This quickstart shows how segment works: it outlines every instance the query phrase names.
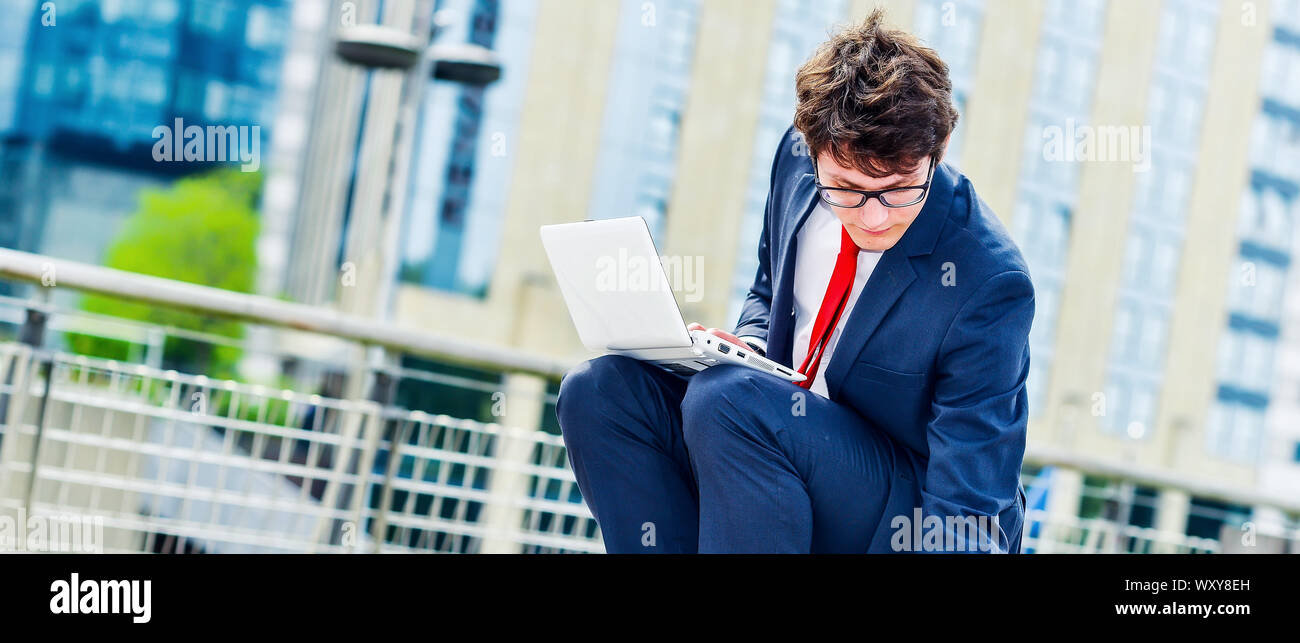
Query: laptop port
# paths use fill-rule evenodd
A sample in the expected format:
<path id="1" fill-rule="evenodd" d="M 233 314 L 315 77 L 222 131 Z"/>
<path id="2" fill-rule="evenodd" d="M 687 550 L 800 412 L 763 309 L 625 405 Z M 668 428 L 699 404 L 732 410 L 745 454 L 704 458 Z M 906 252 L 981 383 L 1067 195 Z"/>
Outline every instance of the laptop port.
<path id="1" fill-rule="evenodd" d="M 718 348 L 719 352 L 726 354 L 730 352 L 730 346 L 725 343 L 719 343 Z"/>
<path id="2" fill-rule="evenodd" d="M 736 355 L 740 358 L 742 359 L 746 356 L 744 352 L 742 351 L 737 351 Z"/>

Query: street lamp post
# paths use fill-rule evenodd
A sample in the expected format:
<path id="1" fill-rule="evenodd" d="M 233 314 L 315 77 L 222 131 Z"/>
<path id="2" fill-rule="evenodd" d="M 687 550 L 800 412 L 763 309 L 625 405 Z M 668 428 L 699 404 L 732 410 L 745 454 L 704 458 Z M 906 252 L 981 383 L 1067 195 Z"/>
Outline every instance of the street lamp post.
<path id="1" fill-rule="evenodd" d="M 425 88 L 431 79 L 483 86 L 500 78 L 501 65 L 493 51 L 473 44 L 430 45 L 446 14 L 434 17 L 432 0 L 423 0 L 406 16 L 414 31 L 383 24 L 348 26 L 338 30 L 334 50 L 340 60 L 381 75 L 377 80 L 389 84 L 380 88 L 392 96 L 392 72 L 404 72 L 395 114 L 391 102 L 374 101 L 375 111 L 367 114 L 356 151 L 354 195 L 350 203 L 344 257 L 353 264 L 355 283 L 341 291 L 338 303 L 343 312 L 386 320 L 390 314 L 398 264 L 401 220 L 406 207 L 405 190 Z M 377 345 L 364 354 L 359 352 L 347 385 L 347 399 L 390 403 L 391 383 L 384 377 L 375 377 L 393 357 Z M 361 436 L 361 418 L 353 416 L 344 431 L 350 441 Z M 370 426 L 367 448 L 376 448 L 381 427 Z M 381 525 L 373 535 L 376 552 L 385 537 Z M 400 448 L 395 438 L 392 449 Z"/>
<path id="2" fill-rule="evenodd" d="M 403 84 L 402 97 L 387 158 L 362 159 L 388 167 L 387 173 L 358 170 L 357 194 L 370 194 L 370 189 L 379 189 L 388 195 L 382 216 L 377 220 L 360 209 L 368 206 L 355 200 L 350 205 L 349 226 L 360 226 L 359 230 L 347 236 L 346 257 L 373 257 L 376 249 L 371 241 L 378 236 L 384 240 L 379 251 L 382 268 L 376 271 L 372 264 L 364 274 L 358 264 L 357 296 L 339 298 L 346 311 L 383 318 L 388 317 L 397 267 L 399 229 L 406 202 L 401 193 L 407 182 L 420 106 L 429 79 L 479 86 L 490 84 L 500 78 L 503 67 L 494 51 L 472 43 L 430 44 L 439 25 L 427 23 L 421 16 L 432 16 L 431 11 L 419 11 L 415 16 L 416 32 L 430 35 L 424 40 L 400 28 L 376 24 L 350 26 L 339 30 L 335 45 L 336 55 L 343 61 L 373 70 L 399 70 L 407 72 Z M 361 149 L 367 149 L 370 137 L 385 133 L 364 131 Z M 427 2 L 420 9 L 431 9 Z M 384 186 L 371 184 L 381 180 Z M 361 287 L 363 279 L 369 287 Z"/>

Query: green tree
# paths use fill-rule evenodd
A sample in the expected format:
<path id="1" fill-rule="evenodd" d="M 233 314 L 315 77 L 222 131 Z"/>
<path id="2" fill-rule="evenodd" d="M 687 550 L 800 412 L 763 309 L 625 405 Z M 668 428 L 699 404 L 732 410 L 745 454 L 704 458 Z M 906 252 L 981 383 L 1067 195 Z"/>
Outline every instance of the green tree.
<path id="1" fill-rule="evenodd" d="M 179 180 L 166 189 L 141 191 L 138 210 L 125 221 L 119 233 L 105 253 L 104 265 L 112 268 L 246 293 L 253 290 L 257 268 L 255 244 L 260 224 L 255 210 L 261 187 L 261 173 L 243 173 L 235 169 L 222 169 Z M 80 304 L 84 311 L 235 338 L 242 338 L 242 323 L 98 295 L 86 295 Z M 218 377 L 233 377 L 240 352 L 236 348 L 168 336 L 163 354 L 166 367 Z M 127 359 L 131 348 L 123 341 L 87 335 L 69 335 L 69 344 L 75 352 L 115 359 Z"/>

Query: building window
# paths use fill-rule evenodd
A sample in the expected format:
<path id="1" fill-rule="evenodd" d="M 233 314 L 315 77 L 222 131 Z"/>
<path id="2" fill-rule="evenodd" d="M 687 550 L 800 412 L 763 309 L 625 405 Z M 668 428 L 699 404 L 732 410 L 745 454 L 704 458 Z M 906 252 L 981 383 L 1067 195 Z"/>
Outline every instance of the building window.
<path id="1" fill-rule="evenodd" d="M 224 0 L 196 0 L 193 5 L 191 16 L 191 24 L 196 32 L 214 35 L 221 35 L 226 28 L 227 20 L 230 8 Z"/>
<path id="2" fill-rule="evenodd" d="M 1251 511 L 1249 507 L 1203 498 L 1193 497 L 1191 501 L 1185 535 L 1219 541 L 1225 530 L 1239 530 L 1241 525 L 1250 519 Z"/>
<path id="3" fill-rule="evenodd" d="M 1219 396 L 1212 408 L 1206 432 L 1207 450 L 1224 459 L 1250 465 L 1258 462 L 1265 434 L 1265 410 L 1256 399 L 1231 389 L 1220 388 Z"/>

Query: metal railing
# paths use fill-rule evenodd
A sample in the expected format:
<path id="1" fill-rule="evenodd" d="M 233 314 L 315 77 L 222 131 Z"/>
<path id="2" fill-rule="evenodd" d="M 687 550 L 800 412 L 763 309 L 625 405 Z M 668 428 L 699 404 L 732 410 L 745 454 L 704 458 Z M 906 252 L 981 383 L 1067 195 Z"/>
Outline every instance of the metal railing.
<path id="1" fill-rule="evenodd" d="M 348 401 L 58 352 L 44 352 L 13 342 L 0 345 L 0 395 L 7 405 L 3 440 L 0 444 L 0 510 L 24 509 L 27 515 L 78 514 L 102 519 L 105 551 L 312 552 L 379 551 L 483 551 L 486 542 L 510 543 L 503 551 L 601 551 L 594 521 L 578 497 L 560 438 L 551 434 L 383 406 L 371 401 Z M 498 487 L 511 476 L 525 480 L 520 492 L 503 497 Z M 487 519 L 492 502 L 518 516 L 513 522 Z"/>
<path id="2" fill-rule="evenodd" d="M 1217 553 L 1220 545 L 1217 540 L 1161 531 L 1152 528 L 1121 524 L 1110 520 L 1076 518 L 1051 518 L 1045 511 L 1030 510 L 1026 516 L 1026 535 L 1021 546 L 1026 550 L 1035 553 L 1145 553 Z"/>
<path id="3" fill-rule="evenodd" d="M 560 436 L 539 429 L 545 409 L 555 398 L 546 388 L 563 366 L 546 358 L 380 324 L 326 310 L 0 249 L 0 276 L 41 284 L 43 289 L 68 288 L 256 323 L 276 337 L 254 342 L 69 311 L 33 300 L 0 297 L 0 324 L 16 325 L 19 340 L 0 343 L 0 515 L 74 515 L 96 519 L 102 526 L 102 550 L 114 552 L 603 552 L 596 523 L 580 498 Z M 169 336 L 302 361 L 314 360 L 345 376 L 345 384 L 330 393 L 299 383 L 283 388 L 167 370 L 159 353 Z M 430 384 L 504 398 L 503 410 L 482 421 L 399 407 L 391 401 L 398 381 Z M 57 332 L 91 334 L 145 344 L 141 360 L 129 363 L 69 353 L 46 335 Z M 420 356 L 502 373 L 496 382 L 402 367 L 397 356 Z M 326 358 L 310 354 L 326 345 Z"/>
<path id="4" fill-rule="evenodd" d="M 567 365 L 545 357 L 443 337 L 316 308 L 0 249 L 0 277 L 41 285 L 39 291 L 67 288 L 249 322 L 262 332 L 241 340 L 66 310 L 34 299 L 0 298 L 0 325 L 16 329 L 14 340 L 0 342 L 0 515 L 72 515 L 92 517 L 102 524 L 102 552 L 603 552 L 598 527 L 579 495 L 560 436 L 540 429 L 555 397 L 548 390 Z M 1026 552 L 1216 552 L 1219 541 L 1108 518 L 1079 518 L 1075 512 L 1048 511 L 1031 503 L 1023 540 Z M 321 367 L 278 387 L 167 370 L 161 353 L 169 336 L 241 349 L 251 356 L 314 363 Z M 1026 463 L 1241 502 L 1300 512 L 1297 500 L 1268 497 L 1124 465 L 1031 447 Z M 403 382 L 438 386 L 503 402 L 487 418 L 452 417 L 438 409 L 406 409 L 394 400 L 394 387 Z M 58 333 L 96 333 L 142 346 L 127 362 L 70 353 L 49 336 Z M 498 374 L 484 379 L 402 366 L 399 356 L 418 356 Z M 331 390 L 312 383 L 322 369 L 344 373 L 346 384 Z M 1280 536 L 1295 543 L 1295 529 Z"/>

